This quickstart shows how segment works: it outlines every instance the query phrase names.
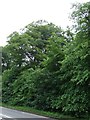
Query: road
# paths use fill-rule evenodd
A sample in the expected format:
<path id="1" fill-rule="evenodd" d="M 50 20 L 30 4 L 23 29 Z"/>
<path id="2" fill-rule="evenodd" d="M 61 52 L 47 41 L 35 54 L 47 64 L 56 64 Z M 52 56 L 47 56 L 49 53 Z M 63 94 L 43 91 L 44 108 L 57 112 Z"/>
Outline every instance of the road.
<path id="1" fill-rule="evenodd" d="M 50 118 L 37 115 L 30 113 L 20 111 L 16 110 L 9 109 L 4 107 L 0 107 L 0 119 L 3 118 L 3 120 L 30 120 L 28 119 L 33 120 L 37 120 L 35 119 L 40 120 L 52 120 Z"/>

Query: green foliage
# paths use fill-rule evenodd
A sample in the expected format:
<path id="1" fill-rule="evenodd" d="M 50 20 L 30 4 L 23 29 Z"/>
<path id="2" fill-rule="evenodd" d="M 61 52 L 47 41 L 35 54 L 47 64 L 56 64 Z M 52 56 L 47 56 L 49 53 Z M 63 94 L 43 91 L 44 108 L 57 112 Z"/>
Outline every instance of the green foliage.
<path id="1" fill-rule="evenodd" d="M 34 96 L 35 91 L 34 86 L 34 82 L 33 82 L 35 77 L 36 77 L 33 69 L 31 69 L 33 68 L 29 69 L 20 73 L 22 74 L 17 78 L 13 84 L 13 90 L 14 88 L 13 93 L 14 97 L 12 99 L 14 102 L 11 104 L 16 105 L 32 105 L 31 102 Z"/>
<path id="2" fill-rule="evenodd" d="M 2 102 L 6 102 L 4 103 L 9 102 L 10 102 L 11 98 L 11 97 L 13 94 L 13 84 L 19 74 L 19 70 L 15 68 L 10 68 L 12 69 L 8 69 L 3 72 L 2 77 Z"/>
<path id="3" fill-rule="evenodd" d="M 0 45 L 0 75 L 1 77 L 2 69 L 2 58 L 1 60 L 2 56 L 2 47 Z"/>
<path id="4" fill-rule="evenodd" d="M 90 35 L 90 21 L 89 23 L 90 16 L 89 11 L 90 13 L 90 2 L 85 3 L 77 5 L 73 13 L 72 14 L 72 18 L 74 18 L 77 25 L 74 29 L 76 30 L 76 34 L 72 34 L 72 32 L 69 28 L 65 31 L 51 23 L 50 24 L 45 21 L 40 21 L 34 22 L 26 26 L 20 35 L 20 33 L 15 32 L 9 36 L 8 45 L 3 48 L 3 68 L 4 66 L 3 73 L 3 102 L 14 105 L 28 106 L 43 110 L 50 111 L 56 111 L 65 114 L 69 114 L 73 116 L 80 117 L 90 114 L 90 93 L 89 95 L 90 87 L 90 49 L 89 45 Z"/>

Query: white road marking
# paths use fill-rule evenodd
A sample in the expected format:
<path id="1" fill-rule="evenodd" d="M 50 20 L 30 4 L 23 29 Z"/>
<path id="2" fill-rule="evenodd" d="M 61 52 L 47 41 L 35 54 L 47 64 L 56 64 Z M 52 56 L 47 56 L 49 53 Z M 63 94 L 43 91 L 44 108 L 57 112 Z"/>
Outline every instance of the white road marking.
<path id="1" fill-rule="evenodd" d="M 49 118 L 47 117 L 46 117 L 39 115 L 31 113 L 24 112 L 20 111 L 22 114 L 33 115 L 37 117 L 44 118 Z"/>
<path id="2" fill-rule="evenodd" d="M 11 117 L 6 115 L 0 114 L 0 116 L 8 118 L 13 118 Z"/>
<path id="3" fill-rule="evenodd" d="M 41 116 L 41 115 L 37 115 L 32 113 L 24 112 L 24 111 L 18 111 L 23 114 L 22 115 L 29 115 L 30 116 L 31 114 L 32 118 L 36 117 L 35 118 L 46 118 L 47 119 L 49 117 Z M 0 113 L 0 120 L 2 116 L 3 118 L 12 118 L 13 120 L 16 120 L 16 119 L 10 116 L 3 114 L 2 112 Z M 14 111 L 17 111 L 17 110 L 14 110 Z M 21 118 L 20 116 L 19 118 Z M 3 107 L 0 107 L 3 108 Z M 35 116 L 33 117 L 33 116 Z M 31 117 L 30 117 L 31 118 Z"/>
<path id="4" fill-rule="evenodd" d="M 16 119 L 11 117 L 4 114 L 5 115 L 1 114 L 0 115 L 0 119 L 5 118 L 12 118 L 13 120 L 17 120 Z"/>
<path id="5" fill-rule="evenodd" d="M 0 119 L 5 118 L 12 118 L 12 117 L 8 116 L 4 114 L 5 115 L 1 114 L 0 115 Z M 13 118 L 14 119 L 12 120 L 17 120 L 15 119 Z"/>

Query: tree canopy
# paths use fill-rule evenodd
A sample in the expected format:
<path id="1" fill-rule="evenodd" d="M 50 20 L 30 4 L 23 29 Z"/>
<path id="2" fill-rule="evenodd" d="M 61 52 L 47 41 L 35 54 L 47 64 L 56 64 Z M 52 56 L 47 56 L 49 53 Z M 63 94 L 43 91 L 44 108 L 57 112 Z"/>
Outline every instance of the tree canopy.
<path id="1" fill-rule="evenodd" d="M 73 5 L 74 10 L 71 16 L 75 23 L 73 27 L 74 33 L 68 28 L 64 30 L 57 26 L 53 24 L 46 21 L 41 21 L 33 22 L 24 28 L 21 33 L 17 32 L 13 32 L 8 38 L 8 44 L 2 48 L 2 64 L 3 78 L 2 82 L 3 86 L 2 91 L 2 101 L 5 103 L 15 105 L 28 106 L 43 110 L 60 112 L 65 114 L 69 114 L 73 116 L 79 117 L 90 114 L 90 93 L 89 95 L 90 87 L 90 43 L 89 45 L 90 37 L 90 2 L 81 4 Z"/>

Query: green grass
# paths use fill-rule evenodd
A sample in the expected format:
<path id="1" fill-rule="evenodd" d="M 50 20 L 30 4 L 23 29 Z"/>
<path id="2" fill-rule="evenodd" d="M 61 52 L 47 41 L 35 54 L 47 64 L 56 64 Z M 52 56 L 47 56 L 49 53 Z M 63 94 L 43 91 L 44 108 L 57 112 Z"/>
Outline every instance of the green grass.
<path id="1" fill-rule="evenodd" d="M 89 118 L 87 119 L 79 119 L 69 116 L 58 113 L 52 112 L 48 112 L 40 110 L 35 109 L 30 107 L 22 106 L 12 106 L 4 104 L 0 104 L 0 106 L 1 106 L 13 109 L 22 111 L 31 113 L 44 116 L 47 117 L 54 118 L 52 119 L 65 120 L 90 120 Z"/>

